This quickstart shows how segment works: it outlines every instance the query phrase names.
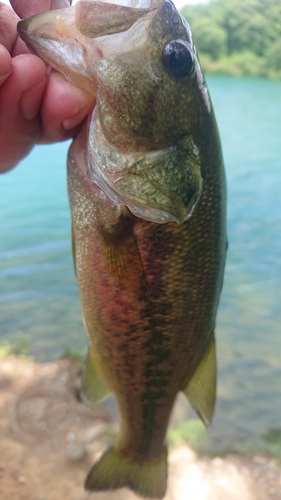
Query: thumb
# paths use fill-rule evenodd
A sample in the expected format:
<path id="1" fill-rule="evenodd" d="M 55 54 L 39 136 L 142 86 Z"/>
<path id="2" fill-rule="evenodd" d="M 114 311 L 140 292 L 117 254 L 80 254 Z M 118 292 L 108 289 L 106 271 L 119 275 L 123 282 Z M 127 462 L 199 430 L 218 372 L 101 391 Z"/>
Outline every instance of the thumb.
<path id="1" fill-rule="evenodd" d="M 12 71 L 12 60 L 10 55 L 8 51 L 4 46 L 0 44 L 0 88 L 3 83 L 4 83 L 11 73 Z"/>
<path id="2" fill-rule="evenodd" d="M 71 0 L 10 0 L 11 5 L 16 13 L 21 19 L 30 17 L 35 14 L 52 10 L 69 7 L 71 4 Z"/>

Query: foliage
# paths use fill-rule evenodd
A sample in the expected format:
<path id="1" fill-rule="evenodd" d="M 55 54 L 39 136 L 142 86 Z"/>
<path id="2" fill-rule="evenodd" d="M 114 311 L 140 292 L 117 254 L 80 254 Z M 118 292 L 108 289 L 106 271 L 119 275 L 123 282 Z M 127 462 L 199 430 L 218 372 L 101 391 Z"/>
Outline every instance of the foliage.
<path id="1" fill-rule="evenodd" d="M 195 44 L 199 52 L 203 68 L 208 71 L 216 71 L 234 75 L 268 76 L 274 78 L 281 78 L 281 0 L 212 0 L 206 5 L 187 5 L 182 9 L 182 13 L 189 23 L 192 30 Z"/>
<path id="2" fill-rule="evenodd" d="M 272 455 L 274 457 L 281 459 L 281 428 L 275 428 L 267 431 L 264 435 L 260 436 L 254 436 L 242 439 L 238 439 L 231 448 L 231 452 L 242 454 L 249 454 L 256 453 L 257 451 Z"/>
<path id="3" fill-rule="evenodd" d="M 31 346 L 30 341 L 30 337 L 19 331 L 16 335 L 16 339 L 15 341 L 11 343 L 5 342 L 0 343 L 0 358 L 2 358 L 9 355 L 14 355 L 27 357 L 29 354 Z"/>
<path id="4" fill-rule="evenodd" d="M 200 420 L 196 419 L 191 419 L 181 423 L 176 429 L 171 428 L 168 432 L 168 439 L 171 445 L 178 446 L 188 443 L 195 448 L 199 447 L 202 440 L 203 435 L 205 431 L 205 426 Z"/>
<path id="5" fill-rule="evenodd" d="M 263 436 L 263 440 L 266 444 L 266 450 L 268 451 L 275 456 L 281 458 L 281 429 L 271 429 Z"/>
<path id="6" fill-rule="evenodd" d="M 193 30 L 196 34 L 197 46 L 198 51 L 204 53 L 209 54 L 211 58 L 215 60 L 225 54 L 227 49 L 227 33 L 225 29 L 210 23 L 208 19 L 203 17 L 204 18 L 194 20 Z"/>
<path id="7" fill-rule="evenodd" d="M 67 347 L 64 352 L 61 356 L 60 358 L 62 359 L 69 358 L 73 359 L 79 362 L 79 365 L 81 369 L 83 365 L 86 357 L 86 351 L 84 348 L 80 349 L 76 349 L 71 347 Z"/>

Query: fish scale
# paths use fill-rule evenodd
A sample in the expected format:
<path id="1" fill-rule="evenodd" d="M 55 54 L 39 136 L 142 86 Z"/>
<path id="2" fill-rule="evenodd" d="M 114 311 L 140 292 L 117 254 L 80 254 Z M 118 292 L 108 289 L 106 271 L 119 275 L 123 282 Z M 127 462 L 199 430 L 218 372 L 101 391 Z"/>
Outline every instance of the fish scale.
<path id="1" fill-rule="evenodd" d="M 167 479 L 167 450 L 165 438 L 172 408 L 178 392 L 183 391 L 206 426 L 212 421 L 216 387 L 215 320 L 223 279 L 226 249 L 226 194 L 223 161 L 218 132 L 206 84 L 200 68 L 190 29 L 170 0 L 152 1 L 149 9 L 140 0 L 138 8 L 127 0 L 125 10 L 107 3 L 82 0 L 77 6 L 38 15 L 19 23 L 19 31 L 23 39 L 42 57 L 73 83 L 97 97 L 95 110 L 70 147 L 68 158 L 68 187 L 72 221 L 73 256 L 80 294 L 84 321 L 90 342 L 81 382 L 81 396 L 87 402 L 97 402 L 113 391 L 120 411 L 120 434 L 116 442 L 91 469 L 84 485 L 91 491 L 110 490 L 126 486 L 145 498 L 164 498 Z"/>
<path id="2" fill-rule="evenodd" d="M 103 358 L 110 360 L 110 365 L 115 374 L 124 374 L 117 391 L 130 400 L 130 412 L 125 415 L 126 421 L 135 420 L 141 428 L 139 393 L 135 393 L 135 380 L 132 385 L 130 369 L 136 371 L 136 351 L 140 361 L 140 372 L 135 378 L 142 381 L 142 385 L 148 389 L 140 394 L 149 398 L 150 405 L 142 406 L 144 414 L 154 415 L 154 421 L 158 420 L 155 405 L 157 401 L 157 394 L 153 391 L 153 397 L 148 397 L 151 392 L 150 380 L 154 380 L 156 371 L 162 374 L 161 387 L 170 384 L 174 399 L 178 389 L 187 377 L 183 365 L 193 351 L 198 352 L 198 358 L 193 359 L 195 364 L 205 346 L 201 341 L 208 342 L 206 334 L 210 335 L 210 312 L 205 310 L 213 307 L 209 297 L 213 295 L 212 281 L 217 282 L 217 269 L 220 265 L 221 255 L 213 251 L 207 260 L 204 253 L 196 251 L 201 247 L 201 240 L 205 242 L 207 229 L 216 239 L 216 222 L 210 226 L 208 222 L 199 226 L 196 215 L 181 225 L 169 224 L 159 225 L 145 221 L 139 221 L 133 226 L 136 246 L 137 258 L 141 257 L 141 278 L 144 271 L 148 293 L 143 299 L 144 307 L 136 306 L 136 296 L 131 295 L 131 286 L 127 286 L 122 297 L 120 292 L 121 286 L 116 290 L 108 281 L 108 271 L 103 272 L 103 264 L 96 262 L 98 255 L 104 256 L 98 245 L 102 248 L 101 233 L 96 231 L 97 225 L 96 213 L 92 211 L 92 221 L 87 220 L 87 229 L 89 235 L 81 244 L 92 250 L 88 259 L 83 254 L 81 261 L 76 258 L 76 265 L 83 268 L 86 275 L 92 274 L 90 269 L 95 268 L 96 279 L 102 281 L 101 286 L 86 279 L 87 289 L 85 289 L 83 277 L 78 277 L 83 303 L 91 318 L 96 316 L 93 312 L 93 308 L 102 311 L 109 328 L 103 324 L 102 329 L 103 333 L 108 339 L 108 352 L 102 354 Z M 92 204 L 97 204 L 91 198 L 94 194 L 86 192 L 85 199 L 81 194 L 85 188 L 71 186 L 72 173 L 70 176 L 70 197 L 74 226 L 78 226 L 76 222 L 76 208 L 81 217 L 81 200 L 84 200 L 82 213 L 90 213 Z M 166 426 L 171 408 L 164 408 L 159 405 L 160 422 Z M 140 435 L 140 442 L 145 442 L 140 429 L 133 427 L 128 441 L 136 443 L 136 435 Z M 106 222 L 116 216 L 116 211 L 106 206 L 104 215 Z M 184 324 L 190 324 L 188 336 L 183 343 L 182 336 L 185 332 Z M 97 327 L 85 318 L 88 329 L 96 331 Z M 157 425 L 155 430 L 163 435 L 167 430 Z M 188 256 L 192 255 L 191 265 L 188 271 Z M 129 276 L 134 280 L 135 264 Z M 106 277 L 106 290 L 102 291 L 104 276 Z M 117 312 L 111 309 L 113 304 L 119 307 Z M 114 366 L 115 356 L 121 368 Z M 149 370 L 153 371 L 149 377 L 145 376 Z M 204 194 L 199 203 L 204 205 Z M 106 310 L 105 299 L 111 311 Z M 101 223 L 102 219 L 99 214 L 97 222 Z M 166 416 L 164 421 L 162 414 L 165 409 Z M 182 290 L 187 290 L 187 296 L 183 295 Z M 194 367 L 190 364 L 189 369 L 192 373 Z M 112 210 L 112 217 L 108 215 L 108 210 Z M 88 238 L 93 238 L 95 243 L 89 242 Z M 194 239 L 194 232 L 198 232 L 199 227 L 199 233 Z M 151 417 L 146 419 L 151 426 Z M 209 285 L 210 290 L 206 289 L 206 281 Z M 78 194 L 75 200 L 72 192 Z M 170 406 L 171 396 L 167 398 Z M 196 209 L 200 215 L 200 206 Z M 156 440 L 149 438 L 155 444 Z M 208 324 L 203 328 L 202 323 Z M 140 287 L 133 287 L 134 291 Z M 211 322 L 211 329 L 215 326 Z M 194 332 L 192 327 L 195 322 Z"/>

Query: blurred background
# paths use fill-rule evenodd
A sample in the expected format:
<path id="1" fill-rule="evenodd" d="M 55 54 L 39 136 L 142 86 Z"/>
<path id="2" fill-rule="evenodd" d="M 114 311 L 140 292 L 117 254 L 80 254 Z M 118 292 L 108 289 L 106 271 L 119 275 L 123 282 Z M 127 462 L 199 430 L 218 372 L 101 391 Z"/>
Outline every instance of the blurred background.
<path id="1" fill-rule="evenodd" d="M 281 81 L 281 0 L 213 0 L 199 4 L 195 2 L 175 2 L 190 24 L 204 70 L 214 106 L 222 141 L 228 184 L 228 223 L 229 247 L 224 285 L 218 314 L 216 331 L 219 369 L 217 406 L 213 425 L 207 433 L 204 446 L 214 451 L 243 448 L 245 442 L 260 446 L 272 441 L 271 436 L 281 445 L 281 282 L 281 212 L 279 203 L 281 198 Z M 72 265 L 69 212 L 66 188 L 65 160 L 69 143 L 38 147 L 16 169 L 0 178 L 0 341 L 28 347 L 31 354 L 41 361 L 58 359 L 64 352 L 80 352 L 86 349 L 87 339 L 82 323 L 78 293 Z"/>

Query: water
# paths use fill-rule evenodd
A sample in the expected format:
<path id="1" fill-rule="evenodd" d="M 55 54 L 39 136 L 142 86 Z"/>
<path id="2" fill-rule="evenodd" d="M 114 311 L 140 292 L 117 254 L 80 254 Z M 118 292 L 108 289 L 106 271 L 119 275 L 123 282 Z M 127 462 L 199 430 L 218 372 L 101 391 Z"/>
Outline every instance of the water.
<path id="1" fill-rule="evenodd" d="M 281 233 L 280 228 L 281 170 L 280 166 L 281 150 L 280 132 L 281 128 L 281 82 L 209 76 L 208 81 L 220 129 L 224 152 L 228 182 L 228 218 L 229 248 L 224 287 L 219 310 L 216 334 L 217 338 L 219 369 L 218 397 L 214 422 L 207 436 L 213 448 L 223 448 L 239 437 L 260 435 L 272 428 L 280 428 L 281 402 L 281 290 Z M 81 319 L 81 313 L 71 257 L 70 228 L 64 165 L 68 144 L 60 144 L 51 147 L 40 146 L 16 169 L 0 179 L 1 240 L 0 245 L 0 338 L 12 341 L 16 339 L 20 332 L 30 336 L 33 354 L 42 361 L 56 358 L 69 347 L 81 349 L 87 342 Z"/>
<path id="2" fill-rule="evenodd" d="M 66 350 L 67 346 L 78 348 L 87 343 L 82 324 L 80 307 L 72 263 L 70 233 L 70 218 L 67 199 L 65 163 L 68 144 L 58 144 L 51 147 L 43 146 L 37 147 L 29 157 L 16 169 L 1 178 L 1 193 L 0 197 L 1 223 L 0 260 L 0 333 L 1 337 L 12 341 L 16 340 L 20 333 L 30 336 L 33 354 L 42 360 L 53 359 Z"/>

